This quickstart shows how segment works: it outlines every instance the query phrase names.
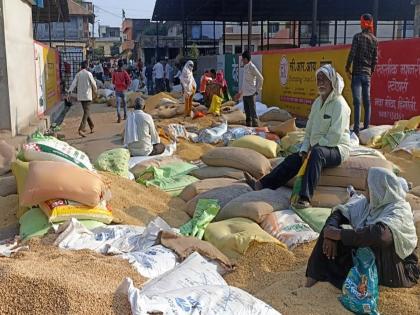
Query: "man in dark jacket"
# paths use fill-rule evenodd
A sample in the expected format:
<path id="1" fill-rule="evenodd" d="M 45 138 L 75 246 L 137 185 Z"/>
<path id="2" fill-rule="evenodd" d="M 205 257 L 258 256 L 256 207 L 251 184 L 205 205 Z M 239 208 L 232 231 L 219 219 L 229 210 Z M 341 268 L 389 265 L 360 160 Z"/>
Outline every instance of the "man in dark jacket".
<path id="1" fill-rule="evenodd" d="M 354 131 L 358 136 L 359 132 L 360 112 L 360 106 L 362 99 L 365 113 L 364 120 L 364 128 L 369 128 L 371 111 L 370 96 L 371 77 L 374 71 L 378 61 L 378 41 L 374 34 L 374 30 L 373 17 L 369 14 L 364 14 L 361 18 L 361 25 L 362 31 L 354 36 L 351 49 L 348 58 L 346 66 L 346 71 L 352 79 L 352 89 L 354 109 Z"/>

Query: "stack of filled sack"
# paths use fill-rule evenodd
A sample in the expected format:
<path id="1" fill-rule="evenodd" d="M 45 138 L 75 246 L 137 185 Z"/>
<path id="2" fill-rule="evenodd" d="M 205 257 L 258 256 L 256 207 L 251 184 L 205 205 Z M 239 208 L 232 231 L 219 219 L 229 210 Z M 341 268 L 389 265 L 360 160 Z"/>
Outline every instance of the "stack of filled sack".
<path id="1" fill-rule="evenodd" d="M 53 225 L 75 218 L 79 219 L 88 227 L 95 227 L 99 225 L 108 224 L 113 220 L 112 213 L 106 202 L 110 199 L 110 193 L 100 175 L 96 173 L 86 154 L 53 137 L 47 137 L 37 133 L 30 137 L 28 143 L 24 144 L 18 158 L 12 165 L 12 171 L 16 178 L 20 207 L 17 213 L 20 225 L 20 234 L 23 239 L 46 234 Z"/>

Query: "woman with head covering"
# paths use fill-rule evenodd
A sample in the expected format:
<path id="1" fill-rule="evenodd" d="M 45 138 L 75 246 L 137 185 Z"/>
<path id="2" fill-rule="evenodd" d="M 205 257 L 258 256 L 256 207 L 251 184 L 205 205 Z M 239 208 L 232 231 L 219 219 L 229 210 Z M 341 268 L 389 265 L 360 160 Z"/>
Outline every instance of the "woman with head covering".
<path id="1" fill-rule="evenodd" d="M 347 204 L 336 207 L 328 219 L 309 260 L 306 273 L 307 279 L 307 286 L 312 286 L 318 281 L 328 281 L 338 288 L 341 288 L 350 269 L 353 265 L 352 260 L 352 250 L 361 247 L 370 247 L 375 255 L 378 274 L 379 284 L 391 287 L 410 287 L 416 284 L 419 278 L 419 272 L 418 259 L 414 252 L 417 245 L 417 237 L 410 205 L 405 200 L 405 192 L 400 180 L 391 171 L 381 168 L 370 168 L 367 180 L 369 197 L 359 196 L 351 199 Z M 351 225 L 351 229 L 344 229 L 340 225 Z"/>
<path id="2" fill-rule="evenodd" d="M 311 207 L 310 201 L 318 182 L 323 168 L 338 166 L 348 158 L 350 149 L 350 134 L 349 130 L 350 116 L 350 109 L 342 94 L 344 87 L 344 83 L 343 79 L 329 63 L 317 70 L 316 74 L 319 97 L 313 103 L 307 124 L 305 137 L 302 145 L 300 151 L 289 156 L 269 174 L 258 180 L 246 173 L 247 182 L 253 189 L 258 190 L 265 188 L 276 189 L 284 185 L 297 174 L 305 159 L 308 158 L 307 168 L 303 178 L 298 200 L 292 206 L 299 209 Z"/>
<path id="3" fill-rule="evenodd" d="M 216 82 L 221 88 L 224 100 L 226 101 L 231 99 L 228 88 L 227 83 L 227 82 L 224 77 L 224 73 L 223 70 L 218 70 L 216 74 L 215 84 Z"/>
<path id="4" fill-rule="evenodd" d="M 183 90 L 185 102 L 185 109 L 184 113 L 186 117 L 191 115 L 192 109 L 192 100 L 196 90 L 197 86 L 195 80 L 193 76 L 193 71 L 194 65 L 193 61 L 189 60 L 185 65 L 181 74 L 180 79 Z"/>

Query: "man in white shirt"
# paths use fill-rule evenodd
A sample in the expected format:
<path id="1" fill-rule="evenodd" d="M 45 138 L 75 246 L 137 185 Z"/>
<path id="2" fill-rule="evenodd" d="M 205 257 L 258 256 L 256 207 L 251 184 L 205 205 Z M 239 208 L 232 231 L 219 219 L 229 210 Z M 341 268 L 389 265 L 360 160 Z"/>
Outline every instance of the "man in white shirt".
<path id="1" fill-rule="evenodd" d="M 135 101 L 134 113 L 132 113 L 126 123 L 126 129 L 130 128 L 134 129 L 133 132 L 132 142 L 128 143 L 128 148 L 130 152 L 131 156 L 149 156 L 158 155 L 163 153 L 165 149 L 165 144 L 160 143 L 160 139 L 157 131 L 154 124 L 153 118 L 148 114 L 143 111 L 145 104 L 143 98 L 137 98 Z"/>
<path id="2" fill-rule="evenodd" d="M 258 127 L 258 117 L 256 113 L 256 96 L 261 92 L 263 84 L 263 78 L 262 74 L 258 71 L 257 67 L 251 62 L 251 57 L 250 52 L 246 51 L 242 53 L 242 59 L 244 66 L 244 70 L 242 88 L 240 94 L 243 98 L 244 108 L 246 116 L 246 125 L 249 127 Z"/>
<path id="3" fill-rule="evenodd" d="M 87 62 L 85 61 L 81 63 L 81 69 L 76 75 L 70 87 L 68 92 L 72 93 L 77 86 L 77 100 L 81 102 L 84 112 L 82 120 L 78 131 L 80 136 L 85 137 L 86 129 L 86 122 L 88 123 L 92 134 L 94 130 L 94 124 L 90 116 L 90 105 L 93 99 L 93 94 L 97 94 L 97 88 L 95 79 L 93 77 L 92 73 L 87 70 Z"/>
<path id="4" fill-rule="evenodd" d="M 166 92 L 170 92 L 171 90 L 171 83 L 173 75 L 173 69 L 171 65 L 168 62 L 167 58 L 165 59 L 164 68 L 165 90 Z"/>
<path id="5" fill-rule="evenodd" d="M 154 74 L 156 91 L 157 93 L 162 92 L 165 90 L 164 77 L 164 67 L 160 60 L 154 65 L 153 70 Z"/>

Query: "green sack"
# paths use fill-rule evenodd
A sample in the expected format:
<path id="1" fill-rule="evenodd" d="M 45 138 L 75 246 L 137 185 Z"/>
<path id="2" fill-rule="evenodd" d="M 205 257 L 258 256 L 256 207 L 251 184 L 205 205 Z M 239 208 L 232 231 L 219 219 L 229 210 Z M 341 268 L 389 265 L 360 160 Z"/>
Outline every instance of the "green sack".
<path id="1" fill-rule="evenodd" d="M 207 227 L 216 216 L 220 210 L 220 206 L 218 200 L 212 199 L 200 199 L 197 204 L 194 214 L 193 218 L 185 224 L 180 227 L 180 233 L 185 236 L 192 236 L 201 239 L 203 238 L 205 230 Z"/>
<path id="2" fill-rule="evenodd" d="M 161 167 L 149 166 L 143 173 L 138 176 L 137 182 L 144 185 L 148 187 L 153 186 L 157 187 L 164 191 L 169 193 L 173 196 L 178 196 L 182 191 L 185 187 L 198 180 L 198 179 L 192 176 L 186 175 L 193 170 L 197 169 L 198 167 L 192 164 L 185 162 L 176 162 Z"/>
<path id="3" fill-rule="evenodd" d="M 19 232 L 20 236 L 23 240 L 31 238 L 37 236 L 41 236 L 45 235 L 52 226 L 49 222 L 47 217 L 40 208 L 32 208 L 22 215 L 19 220 L 20 228 Z"/>
<path id="4" fill-rule="evenodd" d="M 302 220 L 306 223 L 315 231 L 319 233 L 320 233 L 324 226 L 326 221 L 330 215 L 331 213 L 331 209 L 329 208 L 307 208 L 305 209 L 294 209 L 295 212 L 300 216 Z"/>
<path id="5" fill-rule="evenodd" d="M 110 172 L 123 177 L 128 178 L 129 170 L 129 163 L 130 155 L 129 150 L 121 148 L 117 148 L 119 149 L 114 149 L 106 151 L 99 155 L 99 156 L 94 164 L 94 166 L 97 170 Z"/>

